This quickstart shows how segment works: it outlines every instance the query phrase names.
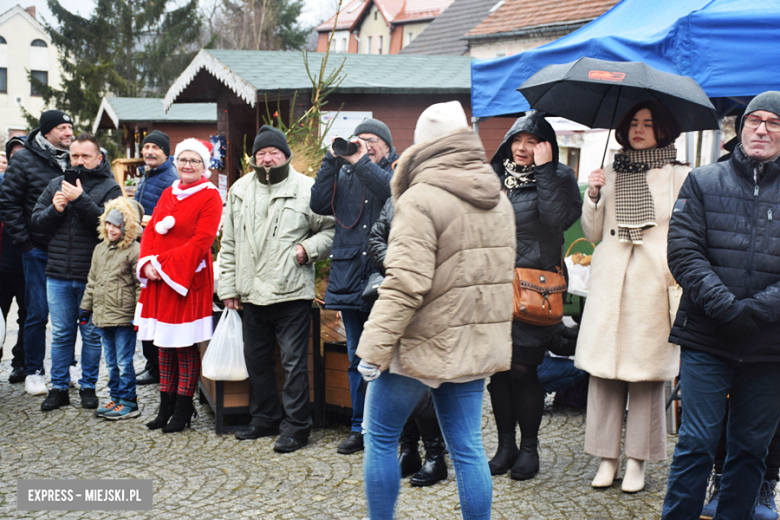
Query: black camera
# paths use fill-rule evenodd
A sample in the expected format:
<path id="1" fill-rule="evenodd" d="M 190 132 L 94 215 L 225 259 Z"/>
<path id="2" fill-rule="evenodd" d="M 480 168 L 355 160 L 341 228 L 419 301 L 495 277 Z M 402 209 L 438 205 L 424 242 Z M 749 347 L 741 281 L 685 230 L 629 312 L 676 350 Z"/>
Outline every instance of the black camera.
<path id="1" fill-rule="evenodd" d="M 358 150 L 358 144 L 347 140 L 340 137 L 336 137 L 332 144 L 332 148 L 334 153 L 337 157 L 350 156 L 355 154 Z"/>

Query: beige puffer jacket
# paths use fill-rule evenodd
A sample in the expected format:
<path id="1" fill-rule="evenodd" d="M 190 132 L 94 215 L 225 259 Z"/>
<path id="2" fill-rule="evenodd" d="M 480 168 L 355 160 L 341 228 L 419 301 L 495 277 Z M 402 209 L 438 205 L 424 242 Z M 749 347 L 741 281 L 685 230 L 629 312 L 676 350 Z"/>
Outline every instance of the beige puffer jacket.
<path id="1" fill-rule="evenodd" d="M 477 135 L 465 129 L 411 147 L 402 155 L 391 183 L 395 209 L 385 263 L 387 275 L 379 291 L 380 295 L 364 328 L 357 353 L 362 358 L 387 370 L 398 346 L 398 357 L 404 373 L 416 378 L 449 381 L 509 370 L 511 356 L 512 286 L 516 242 L 513 210 L 487 160 L 484 149 Z"/>
<path id="2" fill-rule="evenodd" d="M 97 327 L 131 326 L 141 287 L 135 273 L 141 245 L 136 241 L 141 229 L 140 222 L 143 215 L 143 210 L 140 204 L 125 197 L 119 197 L 106 203 L 104 211 L 100 218 L 98 230 L 99 238 L 103 241 L 94 249 L 86 288 L 81 303 L 81 309 L 92 311 L 92 324 Z M 105 228 L 105 218 L 112 209 L 117 209 L 122 213 L 124 220 L 124 237 L 116 244 L 112 244 L 107 238 Z"/>

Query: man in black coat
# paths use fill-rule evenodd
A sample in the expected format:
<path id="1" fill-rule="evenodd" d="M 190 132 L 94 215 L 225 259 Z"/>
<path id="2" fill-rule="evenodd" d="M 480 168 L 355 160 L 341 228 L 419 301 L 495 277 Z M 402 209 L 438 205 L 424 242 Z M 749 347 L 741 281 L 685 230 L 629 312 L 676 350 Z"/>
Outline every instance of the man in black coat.
<path id="1" fill-rule="evenodd" d="M 78 319 L 81 300 L 86 286 L 94 248 L 99 243 L 98 232 L 99 218 L 107 201 L 122 196 L 122 192 L 101 152 L 98 142 L 90 134 L 80 134 L 70 146 L 70 162 L 77 175 L 75 180 L 60 176 L 52 180 L 40 196 L 32 213 L 31 228 L 34 232 L 55 231 L 48 245 L 48 259 L 46 267 L 46 292 L 52 321 L 51 370 L 52 388 L 40 407 L 45 412 L 69 404 L 70 366 L 74 357 L 76 333 L 79 328 L 82 340 L 81 363 L 83 376 L 79 382 L 81 402 L 84 408 L 97 408 L 98 402 L 95 392 L 101 353 L 101 340 L 90 320 L 87 324 L 79 325 Z M 67 175 L 73 170 L 65 170 Z"/>
<path id="2" fill-rule="evenodd" d="M 727 405 L 729 409 L 726 459 L 720 483 L 720 498 L 715 518 L 752 518 L 755 501 L 762 483 L 768 446 L 780 419 L 780 222 L 775 222 L 780 214 L 780 92 L 770 91 L 755 97 L 748 105 L 739 131 L 740 141 L 729 161 L 694 169 L 685 181 L 673 210 L 668 237 L 668 263 L 672 273 L 684 292 L 669 341 L 681 346 L 682 423 L 668 480 L 668 488 L 663 508 L 664 520 L 699 518 Z"/>
<path id="3" fill-rule="evenodd" d="M 27 314 L 24 333 L 25 367 L 26 376 L 25 389 L 31 395 L 46 395 L 47 389 L 44 380 L 45 337 L 49 311 L 47 303 L 45 270 L 47 261 L 47 246 L 51 235 L 47 229 L 40 233 L 33 231 L 30 226 L 33 210 L 40 195 L 52 179 L 61 175 L 69 164 L 68 148 L 72 140 L 72 118 L 58 110 L 48 110 L 40 116 L 40 126 L 31 133 L 25 143 L 23 149 L 15 152 L 0 189 L 0 203 L 5 224 L 17 248 L 22 252 L 25 283 L 25 304 Z"/>

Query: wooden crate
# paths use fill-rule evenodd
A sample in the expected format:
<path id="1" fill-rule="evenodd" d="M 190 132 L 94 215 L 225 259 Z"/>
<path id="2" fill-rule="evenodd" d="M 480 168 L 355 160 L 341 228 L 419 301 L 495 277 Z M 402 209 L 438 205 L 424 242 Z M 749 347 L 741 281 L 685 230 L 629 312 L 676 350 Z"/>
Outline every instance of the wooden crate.
<path id="1" fill-rule="evenodd" d="M 249 420 L 249 380 L 239 381 L 214 381 L 201 375 L 199 385 L 201 402 L 208 402 L 215 414 L 215 433 L 226 433 L 236 431 L 245 427 Z M 314 305 L 312 312 L 308 362 L 311 404 L 314 426 L 319 427 L 322 423 L 324 386 L 323 364 L 319 338 L 320 334 L 320 309 Z M 281 401 L 281 394 L 284 381 L 284 372 L 281 366 L 281 359 L 278 343 L 275 348 L 277 390 Z M 207 350 L 209 341 L 200 344 L 201 360 Z M 226 416 L 237 416 L 232 418 L 236 424 L 226 425 L 225 420 Z M 215 313 L 214 320 L 215 328 L 221 313 Z"/>

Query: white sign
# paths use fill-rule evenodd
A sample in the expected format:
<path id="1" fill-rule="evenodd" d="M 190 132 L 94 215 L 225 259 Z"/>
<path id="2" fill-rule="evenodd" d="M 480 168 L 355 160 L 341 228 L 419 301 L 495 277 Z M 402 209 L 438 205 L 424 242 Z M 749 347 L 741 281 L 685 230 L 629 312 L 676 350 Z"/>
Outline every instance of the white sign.
<path id="1" fill-rule="evenodd" d="M 364 120 L 372 117 L 372 111 L 346 111 L 336 112 L 331 111 L 322 113 L 320 131 L 322 132 L 328 125 L 332 123 L 323 140 L 323 146 L 329 147 L 334 137 L 342 137 L 347 138 L 353 135 L 354 129 Z"/>
<path id="2" fill-rule="evenodd" d="M 226 174 L 218 174 L 218 186 L 220 194 L 224 203 L 227 197 L 228 191 L 227 183 L 228 183 Z"/>

